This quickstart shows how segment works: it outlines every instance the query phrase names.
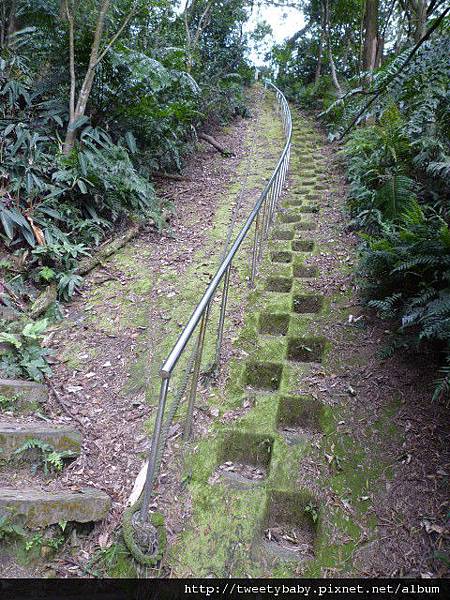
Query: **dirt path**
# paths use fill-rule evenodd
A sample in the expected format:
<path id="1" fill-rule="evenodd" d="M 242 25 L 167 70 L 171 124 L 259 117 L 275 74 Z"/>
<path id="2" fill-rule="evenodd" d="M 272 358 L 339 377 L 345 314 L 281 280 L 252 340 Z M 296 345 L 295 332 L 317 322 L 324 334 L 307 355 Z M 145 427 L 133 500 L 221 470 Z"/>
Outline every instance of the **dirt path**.
<path id="1" fill-rule="evenodd" d="M 204 429 L 198 428 L 195 445 L 186 468 L 190 483 L 183 497 L 191 515 L 169 549 L 164 571 L 174 576 L 224 577 L 293 576 L 309 577 L 378 576 L 439 577 L 448 573 L 444 557 L 449 536 L 446 527 L 449 434 L 445 407 L 431 403 L 431 382 L 427 365 L 397 355 L 382 360 L 380 350 L 389 342 L 387 326 L 363 310 L 353 274 L 356 261 L 356 238 L 346 229 L 344 178 L 331 149 L 310 120 L 297 114 L 289 189 L 282 204 L 256 290 L 251 296 L 227 371 L 228 375 L 210 394 L 218 416 Z"/>
<path id="2" fill-rule="evenodd" d="M 65 319 L 54 331 L 50 344 L 57 352 L 52 380 L 57 396 L 66 404 L 82 426 L 84 440 L 81 456 L 71 464 L 57 480 L 41 482 L 46 489 L 70 485 L 74 489 L 87 484 L 105 490 L 113 499 L 113 508 L 107 521 L 79 541 L 75 559 L 70 546 L 53 566 L 57 576 L 82 576 L 97 573 L 90 565 L 97 549 L 114 554 L 117 529 L 129 494 L 148 450 L 149 436 L 157 398 L 158 368 L 199 298 L 215 268 L 228 231 L 234 237 L 242 220 L 248 213 L 279 152 L 279 137 L 266 138 L 279 124 L 274 112 L 274 103 L 259 88 L 251 93 L 252 118 L 238 121 L 215 136 L 236 156 L 224 159 L 208 145 L 200 147 L 185 167 L 186 181 L 166 182 L 157 190 L 174 204 L 174 213 L 169 230 L 160 235 L 150 229 L 129 244 L 87 278 L 80 296 L 65 309 Z M 51 416 L 55 421 L 70 422 L 54 395 L 50 410 Z M 175 425 L 171 433 L 172 442 L 180 437 L 180 426 Z M 240 305 L 235 305 L 235 326 L 239 326 Z M 232 220 L 236 222 L 232 232 L 227 229 Z"/>
<path id="3" fill-rule="evenodd" d="M 378 351 L 388 342 L 387 326 L 363 310 L 353 275 L 357 239 L 346 229 L 344 177 L 335 155 L 311 119 L 296 113 L 290 181 L 254 291 L 248 289 L 250 239 L 233 267 L 224 352 L 224 366 L 217 381 L 201 380 L 194 418 L 194 443 L 187 448 L 181 443 L 183 409 L 174 421 L 151 507 L 164 513 L 169 545 L 159 571 L 139 575 L 252 577 L 319 576 L 445 576 L 446 530 L 449 433 L 445 408 L 430 402 L 430 381 L 427 366 L 398 356 L 381 359 Z M 168 182 L 158 189 L 176 206 L 170 229 L 161 236 L 149 228 L 88 277 L 81 295 L 66 308 L 65 320 L 52 333 L 51 345 L 57 350 L 53 381 L 57 393 L 81 424 L 84 441 L 81 455 L 55 480 L 40 482 L 46 487 L 93 485 L 109 493 L 114 504 L 107 521 L 70 539 L 50 568 L 54 577 L 135 576 L 137 572 L 117 532 L 125 505 L 148 449 L 158 392 L 158 369 L 218 264 L 230 221 L 236 220 L 234 235 L 272 171 L 284 140 L 272 100 L 257 89 L 252 96 L 253 117 L 235 123 L 216 137 L 236 155 L 225 160 L 209 146 L 201 147 L 185 168 L 186 181 Z M 60 423 L 71 422 L 54 396 L 49 415 Z M 213 325 L 206 340 L 205 365 L 211 359 L 214 345 Z"/>

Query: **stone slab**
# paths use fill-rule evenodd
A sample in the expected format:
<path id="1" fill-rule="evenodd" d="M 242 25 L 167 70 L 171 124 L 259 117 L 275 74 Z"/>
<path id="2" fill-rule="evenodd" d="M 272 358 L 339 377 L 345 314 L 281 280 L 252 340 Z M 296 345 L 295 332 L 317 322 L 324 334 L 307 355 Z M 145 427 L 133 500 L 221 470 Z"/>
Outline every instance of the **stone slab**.
<path id="1" fill-rule="evenodd" d="M 79 455 L 81 446 L 81 434 L 69 426 L 54 425 L 43 422 L 32 423 L 20 422 L 13 423 L 0 421 L 0 458 L 8 460 L 13 456 L 15 451 L 23 445 L 26 440 L 33 439 L 38 439 L 51 445 L 58 451 L 70 451 L 75 456 Z M 21 459 L 32 458 L 25 453 L 21 455 Z"/>
<path id="2" fill-rule="evenodd" d="M 108 495 L 101 491 L 94 488 L 85 488 L 79 491 L 67 491 L 49 492 L 38 489 L 18 489 L 6 487 L 0 487 L 0 516 L 9 516 L 15 520 L 20 520 L 23 525 L 32 529 L 41 528 L 64 521 L 85 523 L 98 521 L 105 518 L 111 508 L 111 501 Z"/>
<path id="3" fill-rule="evenodd" d="M 0 395 L 10 398 L 15 398 L 17 406 L 21 409 L 34 404 L 41 404 L 47 402 L 48 398 L 48 389 L 46 385 L 23 380 L 9 379 L 0 379 Z"/>

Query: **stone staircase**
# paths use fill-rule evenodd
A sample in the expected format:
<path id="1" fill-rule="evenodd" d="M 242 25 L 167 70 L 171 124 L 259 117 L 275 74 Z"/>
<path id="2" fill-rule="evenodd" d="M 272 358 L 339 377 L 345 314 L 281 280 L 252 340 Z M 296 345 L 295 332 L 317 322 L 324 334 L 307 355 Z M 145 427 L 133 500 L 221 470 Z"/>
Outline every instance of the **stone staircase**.
<path id="1" fill-rule="evenodd" d="M 331 409 L 314 397 L 302 391 L 302 381 L 315 369 L 325 368 L 330 345 L 322 330 L 321 320 L 329 308 L 329 298 L 311 290 L 310 282 L 321 274 L 307 259 L 321 252 L 315 237 L 320 209 L 329 185 L 324 159 L 316 143 L 317 135 L 309 124 L 300 120 L 294 130 L 290 189 L 283 197 L 271 232 L 265 259 L 261 266 L 255 291 L 237 344 L 244 358 L 231 361 L 228 387 L 219 400 L 228 418 L 217 425 L 210 436 L 198 443 L 187 467 L 192 476 L 191 486 L 193 513 L 190 523 L 171 552 L 176 577 L 268 577 L 317 576 L 316 557 L 324 555 L 333 544 L 327 525 L 328 516 L 317 490 L 298 484 L 298 475 L 303 459 L 321 438 Z"/>
<path id="2" fill-rule="evenodd" d="M 94 522 L 104 519 L 108 514 L 111 504 L 109 496 L 97 488 L 69 489 L 47 489 L 47 482 L 31 475 L 31 464 L 36 461 L 41 450 L 38 446 L 47 444 L 50 451 L 55 451 L 64 457 L 75 458 L 80 454 L 82 435 L 71 426 L 56 424 L 35 418 L 36 413 L 42 414 L 48 397 L 48 391 L 45 385 L 25 381 L 0 379 L 0 480 L 0 516 L 31 530 L 45 528 L 62 522 L 85 523 Z M 17 484 L 18 470 L 26 468 L 29 475 L 24 483 Z M 36 447 L 22 451 L 24 444 L 32 439 Z M 58 479 L 56 474 L 51 483 Z"/>

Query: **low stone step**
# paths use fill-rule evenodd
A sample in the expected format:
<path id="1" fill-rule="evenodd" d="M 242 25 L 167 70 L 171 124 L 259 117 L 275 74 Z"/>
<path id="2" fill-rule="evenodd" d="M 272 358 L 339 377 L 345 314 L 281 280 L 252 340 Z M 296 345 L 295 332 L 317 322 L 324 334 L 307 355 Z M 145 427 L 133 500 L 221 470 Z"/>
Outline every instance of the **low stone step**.
<path id="1" fill-rule="evenodd" d="M 10 379 L 0 379 L 0 396 L 11 400 L 11 406 L 15 408 L 26 410 L 27 409 L 37 409 L 40 404 L 47 402 L 48 398 L 48 389 L 46 385 L 22 380 Z"/>
<path id="2" fill-rule="evenodd" d="M 79 456 L 81 445 L 81 434 L 69 426 L 59 425 L 55 425 L 43 422 L 8 422 L 0 420 L 0 458 L 8 460 L 12 457 L 15 451 L 23 445 L 26 440 L 33 439 L 38 439 L 51 445 L 57 452 L 66 451 L 70 451 L 75 456 Z M 27 453 L 23 453 L 22 458 L 28 458 Z"/>
<path id="3" fill-rule="evenodd" d="M 3 321 L 9 322 L 13 321 L 20 315 L 15 310 L 9 307 L 2 305 L 0 305 L 0 320 L 5 320 Z"/>
<path id="4" fill-rule="evenodd" d="M 111 500 L 107 494 L 94 488 L 85 488 L 78 491 L 65 491 L 49 492 L 36 489 L 19 490 L 14 488 L 0 487 L 0 516 L 8 516 L 15 521 L 19 521 L 25 526 L 31 528 L 41 528 L 64 521 L 81 523 L 94 522 L 104 519 L 110 510 Z"/>

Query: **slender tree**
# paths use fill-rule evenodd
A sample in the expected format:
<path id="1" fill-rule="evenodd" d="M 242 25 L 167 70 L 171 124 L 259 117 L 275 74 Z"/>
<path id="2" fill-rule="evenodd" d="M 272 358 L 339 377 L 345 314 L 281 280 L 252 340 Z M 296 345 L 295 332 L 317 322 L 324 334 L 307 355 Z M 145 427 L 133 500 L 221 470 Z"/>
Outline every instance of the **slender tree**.
<path id="1" fill-rule="evenodd" d="M 63 147 L 64 154 L 69 154 L 75 142 L 80 121 L 85 115 L 87 105 L 98 66 L 123 32 L 131 20 L 138 13 L 138 3 L 134 2 L 113 35 L 103 48 L 101 47 L 105 32 L 105 22 L 111 7 L 111 0 L 101 0 L 99 5 L 90 53 L 88 65 L 77 96 L 77 86 L 75 64 L 76 60 L 75 53 L 75 29 L 76 23 L 75 14 L 76 10 L 74 0 L 63 0 L 64 14 L 68 24 L 69 48 L 70 91 L 69 96 L 69 121 Z"/>
<path id="2" fill-rule="evenodd" d="M 186 44 L 186 71 L 190 74 L 192 72 L 194 57 L 199 45 L 202 33 L 208 25 L 211 17 L 211 10 L 215 0 L 208 0 L 203 8 L 198 6 L 196 0 L 187 0 L 183 13 L 183 19 L 185 28 Z M 194 19 L 197 10 L 200 10 L 199 17 L 198 19 Z"/>
<path id="3" fill-rule="evenodd" d="M 330 25 L 330 17 L 329 0 L 324 0 L 323 8 L 324 16 L 325 33 L 331 75 L 333 84 L 336 89 L 338 96 L 342 97 L 342 89 L 339 82 L 337 75 L 336 68 L 333 55 L 333 51 L 331 42 Z"/>
<path id="4" fill-rule="evenodd" d="M 363 52 L 363 70 L 369 73 L 373 71 L 376 65 L 378 38 L 378 22 L 379 0 L 366 0 L 365 6 L 364 21 L 365 34 Z"/>

